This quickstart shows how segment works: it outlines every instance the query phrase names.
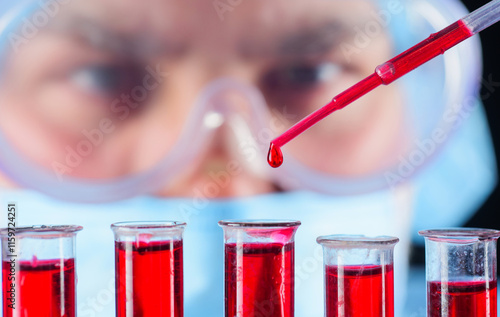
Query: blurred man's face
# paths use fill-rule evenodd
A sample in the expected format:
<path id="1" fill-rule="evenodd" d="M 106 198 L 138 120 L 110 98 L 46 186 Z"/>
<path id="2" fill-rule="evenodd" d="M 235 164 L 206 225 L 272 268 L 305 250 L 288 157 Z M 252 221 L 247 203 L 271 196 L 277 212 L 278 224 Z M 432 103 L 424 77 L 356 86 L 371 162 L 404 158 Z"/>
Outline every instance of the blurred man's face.
<path id="1" fill-rule="evenodd" d="M 376 65 L 392 57 L 391 43 L 385 29 L 370 38 L 364 47 L 355 46 L 354 39 L 369 21 L 373 21 L 377 9 L 369 0 L 239 1 L 160 1 L 86 0 L 61 4 L 56 15 L 29 40 L 14 42 L 7 54 L 3 80 L 0 87 L 0 103 L 4 109 L 0 118 L 0 128 L 21 152 L 49 170 L 54 170 L 54 161 L 65 174 L 77 177 L 105 179 L 129 175 L 149 170 L 168 154 L 179 137 L 200 92 L 216 78 L 231 77 L 262 91 L 272 118 L 279 120 L 277 135 L 303 117 L 326 103 L 335 95 L 373 72 Z M 319 124 L 306 134 L 286 147 L 299 160 L 323 172 L 338 175 L 357 175 L 374 171 L 388 164 L 388 154 L 398 147 L 402 103 L 394 86 L 377 90 Z M 173 185 L 167 183 L 161 195 L 189 195 L 192 187 L 205 181 L 209 172 L 222 169 L 238 150 L 238 145 L 227 140 L 228 129 L 223 124 Z M 220 195 L 247 195 L 275 190 L 270 182 L 244 169 L 232 178 L 232 185 Z M 86 153 L 84 158 L 70 167 L 66 162 L 72 150 Z M 82 139 L 93 141 L 91 149 L 80 144 Z M 252 105 L 242 101 L 241 112 Z"/>

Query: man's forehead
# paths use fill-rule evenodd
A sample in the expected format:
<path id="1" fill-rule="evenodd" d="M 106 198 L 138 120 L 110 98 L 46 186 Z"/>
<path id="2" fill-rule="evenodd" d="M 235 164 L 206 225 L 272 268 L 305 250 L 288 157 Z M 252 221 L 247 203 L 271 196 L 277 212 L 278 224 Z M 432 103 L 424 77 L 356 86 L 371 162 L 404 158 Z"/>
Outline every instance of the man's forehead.
<path id="1" fill-rule="evenodd" d="M 282 0 L 231 0 L 199 0 L 195 1 L 161 0 L 126 1 L 121 0 L 79 0 L 62 7 L 61 13 L 53 19 L 54 25 L 60 24 L 61 29 L 68 30 L 88 31 L 110 37 L 130 38 L 146 46 L 148 41 L 159 47 L 178 47 L 190 42 L 203 41 L 217 45 L 229 44 L 250 52 L 254 51 L 253 46 L 266 47 L 273 50 L 278 49 L 295 50 L 312 42 L 321 46 L 324 40 L 335 42 L 335 32 L 345 31 L 346 25 L 353 25 L 366 19 L 374 9 L 372 0 L 299 0 L 292 1 Z"/>
<path id="2" fill-rule="evenodd" d="M 182 31 L 181 27 L 192 25 L 207 29 L 217 27 L 222 30 L 228 30 L 244 26 L 249 33 L 253 29 L 266 28 L 268 32 L 277 29 L 287 28 L 316 20 L 324 20 L 328 18 L 359 19 L 373 9 L 373 0 L 295 0 L 291 1 L 283 0 L 200 0 L 192 1 L 170 0 L 144 0 L 140 1 L 126 0 L 78 0 L 63 6 L 61 12 L 66 12 L 68 16 L 80 16 L 90 19 L 94 19 L 102 25 L 125 30 L 136 30 L 141 28 L 158 29 L 172 29 Z"/>

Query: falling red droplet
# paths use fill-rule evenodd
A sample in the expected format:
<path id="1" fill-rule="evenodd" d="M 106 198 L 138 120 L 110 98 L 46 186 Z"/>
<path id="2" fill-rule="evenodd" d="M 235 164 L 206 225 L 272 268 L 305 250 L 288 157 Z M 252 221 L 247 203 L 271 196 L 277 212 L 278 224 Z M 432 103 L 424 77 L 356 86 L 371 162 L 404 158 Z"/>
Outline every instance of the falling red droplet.
<path id="1" fill-rule="evenodd" d="M 274 168 L 276 168 L 282 165 L 283 161 L 283 155 L 280 148 L 271 142 L 270 145 L 267 159 L 270 166 Z"/>

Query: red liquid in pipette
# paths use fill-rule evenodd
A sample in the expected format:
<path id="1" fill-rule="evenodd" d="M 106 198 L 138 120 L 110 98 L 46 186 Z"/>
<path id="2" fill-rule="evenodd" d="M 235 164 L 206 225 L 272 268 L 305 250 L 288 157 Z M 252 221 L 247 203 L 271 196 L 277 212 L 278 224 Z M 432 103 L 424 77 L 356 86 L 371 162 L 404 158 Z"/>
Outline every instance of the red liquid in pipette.
<path id="1" fill-rule="evenodd" d="M 483 281 L 455 282 L 442 283 L 440 282 L 429 282 L 427 298 L 428 304 L 428 317 L 439 317 L 443 316 L 452 317 L 474 317 L 497 316 L 497 280 L 489 281 L 489 286 Z"/>
<path id="2" fill-rule="evenodd" d="M 261 244 L 226 244 L 225 249 L 225 317 L 255 317 L 259 316 L 274 317 L 294 317 L 294 243 L 280 244 L 281 243 Z"/>
<path id="3" fill-rule="evenodd" d="M 9 279 L 11 271 L 10 262 L 3 262 L 2 266 L 3 290 L 3 316 L 8 317 L 29 317 L 33 316 L 42 317 L 72 317 L 76 316 L 75 302 L 76 302 L 75 282 L 75 272 L 74 259 L 67 259 L 63 260 L 55 259 L 53 260 L 40 260 L 35 263 L 28 261 L 21 261 L 15 275 L 15 280 Z M 15 295 L 15 310 L 7 306 L 12 302 L 7 300 L 5 296 L 10 289 L 10 283 L 15 283 L 18 291 Z"/>
<path id="4" fill-rule="evenodd" d="M 368 266 L 344 266 L 341 272 L 337 266 L 326 266 L 326 317 L 394 317 L 394 288 L 393 265 L 382 266 L 378 265 L 370 265 Z"/>
<path id="5" fill-rule="evenodd" d="M 329 103 L 303 119 L 271 142 L 271 144 L 268 155 L 268 162 L 273 167 L 278 167 L 283 162 L 283 158 L 280 159 L 281 147 L 300 134 L 333 112 L 341 109 L 382 84 L 387 85 L 428 61 L 441 54 L 444 54 L 445 51 L 473 35 L 470 29 L 460 19 L 446 28 L 429 36 L 428 38 L 383 64 L 379 65 L 374 73 L 338 95 Z"/>
<path id="6" fill-rule="evenodd" d="M 283 156 L 282 152 L 280 148 L 276 146 L 271 142 L 268 154 L 268 163 L 271 167 L 276 168 L 280 166 L 283 162 Z"/>
<path id="7" fill-rule="evenodd" d="M 152 317 L 157 316 L 183 317 L 183 267 L 182 240 L 175 241 L 135 242 L 115 242 L 116 290 L 116 303 L 117 317 L 136 316 Z"/>

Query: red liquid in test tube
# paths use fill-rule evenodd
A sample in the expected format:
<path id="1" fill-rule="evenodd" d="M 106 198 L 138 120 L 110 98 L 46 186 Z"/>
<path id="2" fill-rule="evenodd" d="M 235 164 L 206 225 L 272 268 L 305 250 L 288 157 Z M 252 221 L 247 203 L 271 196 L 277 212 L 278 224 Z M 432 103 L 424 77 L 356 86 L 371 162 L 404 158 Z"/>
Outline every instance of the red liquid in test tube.
<path id="1" fill-rule="evenodd" d="M 347 266 L 341 267 L 330 265 L 325 266 L 326 292 L 326 317 L 341 317 L 345 316 L 354 317 L 385 317 L 394 316 L 394 284 L 393 265 L 387 265 Z"/>
<path id="2" fill-rule="evenodd" d="M 257 219 L 254 220 L 223 220 L 218 222 L 224 231 L 224 244 L 225 252 L 224 259 L 225 275 L 224 279 L 225 287 L 224 294 L 225 299 L 224 317 L 294 317 L 294 236 L 297 229 L 300 225 L 300 221 L 288 220 Z"/>
<path id="3" fill-rule="evenodd" d="M 325 317 L 394 317 L 394 258 L 393 254 L 395 245 L 400 241 L 397 237 L 385 236 L 369 237 L 361 235 L 331 235 L 318 237 L 317 241 L 323 248 L 323 255 L 325 278 Z"/>
<path id="4" fill-rule="evenodd" d="M 497 317 L 497 281 L 493 280 L 486 284 L 486 281 L 454 282 L 428 282 L 428 292 L 427 296 L 428 306 L 428 317 L 440 317 L 444 316 L 449 317 Z"/>
<path id="5" fill-rule="evenodd" d="M 497 317 L 497 241 L 500 236 L 500 231 L 491 229 L 475 228 L 447 228 L 447 229 L 420 230 L 419 234 L 425 238 L 426 259 L 427 303 L 427 317 Z"/>
<path id="6" fill-rule="evenodd" d="M 75 303 L 76 299 L 75 288 L 75 263 L 74 259 L 66 259 L 62 260 L 57 259 L 53 260 L 42 260 L 34 262 L 19 261 L 14 281 L 12 279 L 10 262 L 4 261 L 2 265 L 2 272 L 4 295 L 6 290 L 10 290 L 10 282 L 16 282 L 18 289 L 15 299 L 15 306 L 17 313 L 10 307 L 4 303 L 3 316 L 8 317 L 71 317 L 75 316 Z"/>
<path id="7" fill-rule="evenodd" d="M 76 234 L 84 228 L 74 225 L 37 225 L 27 227 L 16 227 L 15 236 L 12 234 L 11 227 L 0 229 L 0 236 L 2 244 L 2 289 L 3 317 L 76 317 L 76 271 L 75 244 Z"/>
<path id="8" fill-rule="evenodd" d="M 294 242 L 284 244 L 277 243 L 263 244 L 254 243 L 244 244 L 225 244 L 225 306 L 226 316 L 251 317 L 261 316 L 272 317 L 292 317 L 294 310 Z"/>
<path id="9" fill-rule="evenodd" d="M 115 240 L 115 263 L 116 317 L 182 317 L 184 313 L 183 306 L 183 246 L 182 237 L 186 223 L 174 221 L 145 221 L 141 222 L 119 222 L 111 225 Z"/>
<path id="10" fill-rule="evenodd" d="M 115 242 L 116 290 L 116 308 L 118 317 L 135 316 L 164 316 L 179 317 L 183 316 L 183 268 L 182 241 L 178 241 L 130 242 Z"/>

